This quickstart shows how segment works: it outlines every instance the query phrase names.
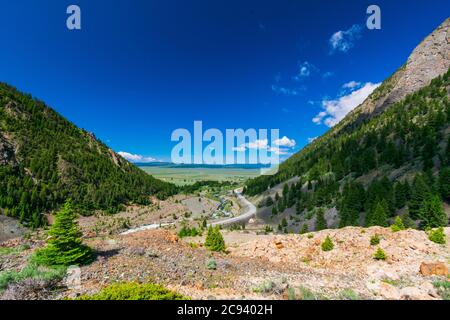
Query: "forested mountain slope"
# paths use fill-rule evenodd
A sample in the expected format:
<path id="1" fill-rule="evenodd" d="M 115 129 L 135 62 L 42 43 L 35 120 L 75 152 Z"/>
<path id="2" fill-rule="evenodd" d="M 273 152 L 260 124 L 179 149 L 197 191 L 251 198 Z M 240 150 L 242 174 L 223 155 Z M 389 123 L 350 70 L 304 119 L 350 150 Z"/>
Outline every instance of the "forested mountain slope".
<path id="1" fill-rule="evenodd" d="M 450 107 L 449 103 L 450 87 L 450 38 L 449 33 L 450 19 L 448 19 L 416 48 L 406 64 L 371 94 L 367 100 L 327 133 L 284 162 L 276 175 L 259 177 L 248 182 L 245 189 L 246 195 L 256 195 L 293 177 L 299 176 L 301 180 L 290 187 L 286 186 L 273 211 L 274 216 L 287 208 L 295 206 L 298 214 L 324 207 L 338 207 L 341 226 L 363 224 L 386 224 L 387 220 L 383 218 L 378 220 L 371 217 L 380 213 L 388 218 L 407 205 L 412 218 L 426 224 L 419 211 L 426 204 L 422 201 L 426 197 L 429 205 L 436 196 L 445 201 L 450 201 L 450 146 L 448 142 L 450 131 Z M 272 199 L 268 199 L 267 204 L 271 205 Z M 430 76 L 436 77 L 431 82 Z"/>
<path id="2" fill-rule="evenodd" d="M 155 179 L 127 161 L 96 139 L 94 135 L 78 128 L 41 102 L 19 92 L 9 85 L 0 83 L 0 210 L 6 215 L 18 218 L 23 222 L 37 227 L 43 223 L 42 213 L 59 207 L 69 196 L 81 212 L 88 213 L 97 208 L 114 212 L 122 204 L 130 201 L 144 203 L 149 201 L 149 194 L 164 197 L 172 194 L 176 191 L 173 185 Z"/>

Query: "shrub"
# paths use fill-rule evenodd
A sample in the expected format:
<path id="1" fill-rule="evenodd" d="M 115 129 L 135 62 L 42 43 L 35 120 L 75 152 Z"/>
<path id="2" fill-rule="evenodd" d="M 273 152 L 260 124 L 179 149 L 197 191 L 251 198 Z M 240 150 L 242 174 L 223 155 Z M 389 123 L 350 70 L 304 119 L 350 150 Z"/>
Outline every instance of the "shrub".
<path id="1" fill-rule="evenodd" d="M 213 251 L 220 252 L 225 250 L 225 243 L 222 235 L 218 227 L 209 227 L 205 241 L 205 247 L 211 251 Z"/>
<path id="2" fill-rule="evenodd" d="M 341 291 L 339 295 L 340 299 L 345 300 L 361 300 L 360 296 L 355 292 L 351 289 L 345 289 Z"/>
<path id="3" fill-rule="evenodd" d="M 87 264 L 93 260 L 92 252 L 90 248 L 82 244 L 81 236 L 82 234 L 76 222 L 76 215 L 73 210 L 71 201 L 67 200 L 62 210 L 58 212 L 54 223 L 49 231 L 50 238 L 47 242 L 47 247 L 39 250 L 34 255 L 33 259 L 36 263 L 49 266 L 54 265 L 61 265 L 65 266 L 72 265 Z"/>
<path id="4" fill-rule="evenodd" d="M 300 295 L 301 295 L 300 299 L 303 300 L 319 300 L 319 298 L 309 289 L 305 287 L 302 286 L 298 289 L 300 289 Z"/>
<path id="5" fill-rule="evenodd" d="M 275 286 L 275 283 L 272 281 L 269 280 L 265 281 L 258 286 L 253 289 L 254 292 L 257 293 L 267 293 L 271 291 L 272 291 Z"/>
<path id="6" fill-rule="evenodd" d="M 206 263 L 206 266 L 208 270 L 216 270 L 217 268 L 217 264 L 215 260 L 211 258 L 212 259 L 208 259 Z"/>
<path id="7" fill-rule="evenodd" d="M 391 226 L 391 230 L 394 232 L 399 232 L 397 231 L 405 230 L 406 228 L 400 216 L 397 216 L 394 221 L 394 222 Z"/>
<path id="8" fill-rule="evenodd" d="M 333 250 L 334 246 L 334 245 L 330 237 L 328 235 L 324 241 L 321 246 L 323 251 L 329 251 Z"/>
<path id="9" fill-rule="evenodd" d="M 6 289 L 10 283 L 17 283 L 27 279 L 31 279 L 40 280 L 48 282 L 61 280 L 65 276 L 66 268 L 62 266 L 51 267 L 41 266 L 34 262 L 30 262 L 20 271 L 15 271 L 9 270 L 0 272 L 0 291 Z"/>
<path id="10" fill-rule="evenodd" d="M 429 240 L 438 244 L 445 244 L 446 242 L 446 235 L 445 235 L 443 227 L 438 227 L 440 228 L 429 230 L 428 232 L 428 236 Z"/>
<path id="11" fill-rule="evenodd" d="M 197 236 L 202 234 L 201 233 L 198 229 L 194 227 L 190 228 L 185 226 L 183 226 L 178 233 L 178 235 L 180 238 L 189 237 L 193 237 Z"/>
<path id="12" fill-rule="evenodd" d="M 116 283 L 118 284 L 113 284 L 106 287 L 96 294 L 80 296 L 77 300 L 186 300 L 189 299 L 175 292 L 171 291 L 160 285 L 152 284 L 126 283 Z"/>
<path id="13" fill-rule="evenodd" d="M 433 284 L 435 288 L 436 288 L 439 295 L 441 296 L 443 300 L 450 300 L 450 281 L 442 280 L 444 281 L 435 281 Z"/>
<path id="14" fill-rule="evenodd" d="M 269 233 L 273 232 L 273 228 L 269 225 L 266 225 L 264 229 L 264 233 L 266 234 L 270 234 Z"/>
<path id="15" fill-rule="evenodd" d="M 370 244 L 373 245 L 378 245 L 380 243 L 381 239 L 379 235 L 377 234 L 376 234 L 370 238 Z"/>
<path id="16" fill-rule="evenodd" d="M 380 248 L 378 248 L 373 257 L 376 260 L 386 260 L 386 255 L 384 251 Z"/>

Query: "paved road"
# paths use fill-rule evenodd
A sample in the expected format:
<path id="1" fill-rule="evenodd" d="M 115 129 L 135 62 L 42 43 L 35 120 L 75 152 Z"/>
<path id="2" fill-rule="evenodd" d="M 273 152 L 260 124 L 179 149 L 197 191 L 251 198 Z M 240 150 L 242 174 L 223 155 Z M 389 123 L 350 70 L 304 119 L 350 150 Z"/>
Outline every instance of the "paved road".
<path id="1" fill-rule="evenodd" d="M 256 215 L 257 210 L 255 206 L 242 195 L 240 191 L 237 190 L 240 190 L 236 188 L 235 193 L 239 200 L 245 204 L 246 206 L 246 211 L 244 214 L 234 217 L 228 218 L 218 221 L 212 222 L 211 224 L 212 226 L 225 225 L 242 222 L 247 220 L 251 218 Z"/>
<path id="2" fill-rule="evenodd" d="M 213 226 L 226 225 L 242 222 L 247 220 L 251 218 L 256 215 L 256 207 L 242 195 L 238 188 L 234 192 L 239 200 L 246 206 L 246 211 L 241 215 L 235 217 L 227 218 L 219 221 L 215 221 L 209 224 Z M 121 233 L 123 235 L 129 234 L 140 231 L 147 230 L 158 229 L 158 228 L 172 225 L 175 223 L 163 223 L 161 224 L 154 224 L 146 225 L 131 229 Z"/>

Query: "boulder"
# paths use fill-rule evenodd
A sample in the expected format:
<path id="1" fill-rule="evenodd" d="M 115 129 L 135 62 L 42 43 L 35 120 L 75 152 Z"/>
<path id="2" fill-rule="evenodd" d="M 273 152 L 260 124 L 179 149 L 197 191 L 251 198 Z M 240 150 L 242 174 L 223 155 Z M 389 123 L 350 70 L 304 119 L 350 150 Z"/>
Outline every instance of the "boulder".
<path id="1" fill-rule="evenodd" d="M 389 284 L 384 282 L 381 282 L 378 287 L 378 291 L 379 295 L 388 300 L 399 300 L 401 297 L 400 290 L 392 285 Z"/>
<path id="2" fill-rule="evenodd" d="M 406 287 L 401 289 L 400 294 L 401 292 L 401 299 L 404 300 L 432 300 L 433 298 L 428 292 L 427 290 L 421 290 L 420 288 L 412 287 Z"/>
<path id="3" fill-rule="evenodd" d="M 275 241 L 274 243 L 276 248 L 279 249 L 283 249 L 284 247 L 283 243 L 280 241 Z"/>
<path id="4" fill-rule="evenodd" d="M 425 276 L 436 275 L 447 276 L 449 273 L 447 266 L 443 263 L 442 262 L 438 262 L 430 263 L 422 262 L 420 266 L 420 273 Z"/>

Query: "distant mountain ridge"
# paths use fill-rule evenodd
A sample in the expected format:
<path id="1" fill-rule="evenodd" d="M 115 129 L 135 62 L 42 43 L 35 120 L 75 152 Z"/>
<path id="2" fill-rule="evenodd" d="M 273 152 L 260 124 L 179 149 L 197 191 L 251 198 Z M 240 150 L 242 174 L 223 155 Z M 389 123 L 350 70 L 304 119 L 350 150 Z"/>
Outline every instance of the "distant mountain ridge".
<path id="1" fill-rule="evenodd" d="M 130 163 L 101 142 L 91 133 L 77 127 L 40 101 L 34 99 L 29 95 L 23 94 L 7 84 L 0 83 L 0 213 L 13 217 L 33 226 L 40 226 L 43 222 L 43 213 L 55 209 L 70 197 L 80 211 L 87 214 L 98 209 L 114 212 L 119 210 L 121 204 L 129 202 L 148 203 L 150 194 L 165 197 L 176 192 L 176 187 L 172 184 L 157 180 Z"/>
<path id="2" fill-rule="evenodd" d="M 161 162 L 139 163 L 138 162 L 134 164 L 139 167 L 159 167 L 182 168 L 195 168 L 218 169 L 254 169 L 269 168 L 271 165 L 257 164 L 231 164 L 227 165 L 205 164 L 177 164 L 170 162 Z"/>

